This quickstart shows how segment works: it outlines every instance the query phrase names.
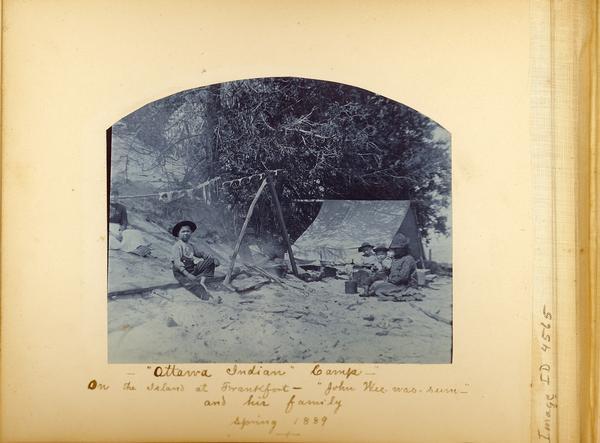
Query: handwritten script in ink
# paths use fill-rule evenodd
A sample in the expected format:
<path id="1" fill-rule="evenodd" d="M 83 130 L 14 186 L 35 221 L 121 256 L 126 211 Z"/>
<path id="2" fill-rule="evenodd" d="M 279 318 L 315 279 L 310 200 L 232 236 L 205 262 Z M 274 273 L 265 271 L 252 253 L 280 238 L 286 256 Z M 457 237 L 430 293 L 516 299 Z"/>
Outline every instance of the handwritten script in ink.
<path id="1" fill-rule="evenodd" d="M 469 394 L 469 384 L 456 385 L 410 385 L 383 383 L 374 372 L 366 373 L 362 367 L 319 364 L 294 366 L 287 365 L 234 364 L 218 370 L 187 365 L 165 364 L 146 367 L 143 373 L 130 374 L 117 385 L 113 386 L 101 380 L 93 379 L 87 385 L 88 391 L 98 393 L 114 389 L 120 390 L 130 395 L 136 395 L 140 392 L 171 396 L 186 393 L 199 396 L 198 408 L 225 408 L 235 405 L 235 412 L 226 423 L 231 430 L 242 433 L 251 429 L 282 438 L 300 437 L 304 430 L 324 427 L 335 421 L 348 405 L 359 400 L 354 394 L 358 392 L 378 398 L 384 396 L 460 396 Z M 308 375 L 309 381 L 303 384 L 294 381 L 301 376 L 304 381 Z"/>
<path id="2" fill-rule="evenodd" d="M 539 334 L 538 343 L 540 343 L 541 357 L 538 368 L 538 373 L 539 381 L 543 387 L 542 393 L 545 404 L 543 408 L 542 422 L 538 424 L 537 433 L 538 440 L 551 442 L 551 437 L 553 433 L 553 419 L 556 414 L 556 410 L 558 407 L 558 397 L 554 390 L 553 369 L 553 349 L 552 330 L 553 326 L 552 321 L 552 312 L 543 304 L 541 315 L 541 320 L 536 326 Z"/>

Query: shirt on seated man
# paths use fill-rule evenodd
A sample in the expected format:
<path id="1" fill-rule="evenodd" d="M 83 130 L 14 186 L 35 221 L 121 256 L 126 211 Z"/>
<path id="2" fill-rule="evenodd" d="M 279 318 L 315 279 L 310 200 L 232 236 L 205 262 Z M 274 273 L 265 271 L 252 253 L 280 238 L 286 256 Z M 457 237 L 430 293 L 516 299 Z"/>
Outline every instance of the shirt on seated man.
<path id="1" fill-rule="evenodd" d="M 178 223 L 173 227 L 172 232 L 173 236 L 179 238 L 172 247 L 171 254 L 171 259 L 175 276 L 183 275 L 188 278 L 194 280 L 198 278 L 214 276 L 215 267 L 220 265 L 219 260 L 204 252 L 195 247 L 190 241 L 192 233 L 198 228 L 195 223 L 186 220 Z"/>
<path id="2" fill-rule="evenodd" d="M 367 242 L 363 242 L 359 248 L 358 247 L 358 252 L 362 254 L 357 258 L 356 265 L 366 268 L 370 270 L 375 270 L 378 262 L 375 254 L 373 245 Z"/>

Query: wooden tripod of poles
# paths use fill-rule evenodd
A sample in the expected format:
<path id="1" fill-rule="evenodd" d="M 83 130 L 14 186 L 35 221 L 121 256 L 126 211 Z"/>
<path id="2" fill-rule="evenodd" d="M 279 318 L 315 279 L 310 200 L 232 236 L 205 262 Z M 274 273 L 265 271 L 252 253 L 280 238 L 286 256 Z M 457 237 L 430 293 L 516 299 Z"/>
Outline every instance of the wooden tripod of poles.
<path id="1" fill-rule="evenodd" d="M 268 186 L 273 203 L 275 215 L 277 216 L 283 239 L 289 256 L 293 274 L 298 276 L 298 272 L 296 264 L 284 219 L 282 210 L 271 174 L 269 173 L 262 182 L 253 199 L 247 212 L 246 216 L 235 245 L 233 253 L 231 257 L 230 266 L 225 278 L 225 284 L 229 285 L 234 270 L 235 262 L 237 256 L 248 225 L 257 202 L 264 188 Z"/>

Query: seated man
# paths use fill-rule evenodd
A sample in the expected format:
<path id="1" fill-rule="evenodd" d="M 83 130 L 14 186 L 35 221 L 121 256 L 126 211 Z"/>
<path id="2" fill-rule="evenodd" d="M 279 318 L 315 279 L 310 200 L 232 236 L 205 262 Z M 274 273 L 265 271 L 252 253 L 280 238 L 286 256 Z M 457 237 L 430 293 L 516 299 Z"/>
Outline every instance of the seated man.
<path id="1" fill-rule="evenodd" d="M 373 245 L 367 242 L 363 242 L 361 246 L 358 248 L 358 252 L 363 254 L 358 258 L 356 265 L 366 268 L 370 270 L 374 270 L 377 266 L 377 259 L 373 249 Z"/>
<path id="2" fill-rule="evenodd" d="M 198 250 L 190 241 L 191 235 L 197 229 L 196 224 L 190 221 L 181 221 L 174 226 L 172 230 L 173 236 L 177 237 L 178 241 L 173 245 L 172 250 L 171 259 L 173 266 L 173 271 L 176 278 L 180 281 L 181 274 L 191 280 L 195 280 L 199 278 L 202 283 L 204 277 L 210 277 L 214 276 L 215 267 L 220 265 L 218 260 L 210 255 Z"/>

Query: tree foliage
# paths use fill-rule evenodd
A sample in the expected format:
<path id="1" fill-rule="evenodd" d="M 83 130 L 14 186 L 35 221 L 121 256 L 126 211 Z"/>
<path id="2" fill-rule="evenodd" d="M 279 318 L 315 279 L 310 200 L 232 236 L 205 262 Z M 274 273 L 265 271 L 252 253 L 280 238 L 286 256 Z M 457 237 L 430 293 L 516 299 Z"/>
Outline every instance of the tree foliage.
<path id="1" fill-rule="evenodd" d="M 125 132 L 141 141 L 145 151 L 137 154 L 152 156 L 157 173 L 163 174 L 173 186 L 192 186 L 218 174 L 225 179 L 236 178 L 271 169 L 286 169 L 285 182 L 278 182 L 280 197 L 292 237 L 297 237 L 310 224 L 318 209 L 315 205 L 294 203 L 294 199 L 409 199 L 414 202 L 421 231 L 425 238 L 431 230 L 447 234 L 446 219 L 439 211 L 449 205 L 451 178 L 448 134 L 439 125 L 416 111 L 394 101 L 361 89 L 337 83 L 296 78 L 266 78 L 231 82 L 183 92 L 153 103 L 131 114 L 122 121 Z M 245 208 L 257 186 L 247 186 L 227 195 L 227 203 L 232 207 Z M 259 213 L 258 228 L 271 229 L 276 223 L 264 200 Z"/>

